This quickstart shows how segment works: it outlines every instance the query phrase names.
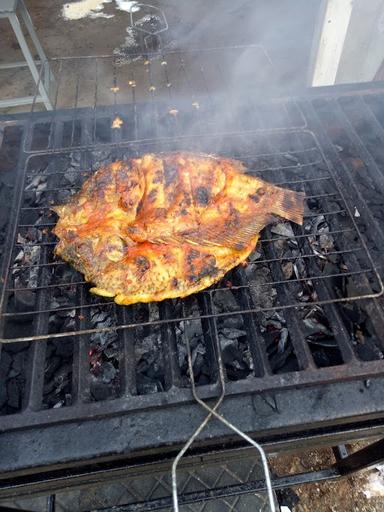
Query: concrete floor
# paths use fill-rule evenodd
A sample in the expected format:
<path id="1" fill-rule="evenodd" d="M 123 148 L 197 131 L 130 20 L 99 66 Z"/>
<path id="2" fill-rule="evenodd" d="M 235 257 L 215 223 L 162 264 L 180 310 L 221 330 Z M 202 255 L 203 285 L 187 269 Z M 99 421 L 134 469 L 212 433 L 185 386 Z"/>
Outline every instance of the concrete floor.
<path id="1" fill-rule="evenodd" d="M 312 38 L 318 7 L 317 0 L 281 0 L 277 2 L 259 0 L 256 9 L 253 0 L 239 0 L 235 2 L 228 0 L 217 0 L 208 3 L 204 0 L 195 0 L 191 2 L 176 0 L 153 0 L 152 4 L 161 8 L 167 18 L 169 29 L 161 35 L 163 47 L 175 49 L 213 47 L 243 44 L 262 44 L 274 64 L 275 70 L 273 75 L 269 74 L 266 85 L 281 86 L 286 92 L 305 86 Z M 127 13 L 116 9 L 114 2 L 105 5 L 104 11 L 108 14 L 114 14 L 112 18 L 85 19 L 66 21 L 62 16 L 63 0 L 26 0 L 26 4 L 31 16 L 41 43 L 48 57 L 64 57 L 86 55 L 102 55 L 111 54 L 124 43 L 129 25 L 129 17 Z M 0 71 L 0 99 L 33 94 L 35 87 L 27 69 Z M 22 60 L 22 54 L 7 20 L 0 19 L 0 64 Z M 249 66 L 256 77 L 260 70 L 252 68 L 252 61 Z M 29 106 L 18 110 L 28 111 Z M 16 111 L 7 109 L 3 113 Z"/>

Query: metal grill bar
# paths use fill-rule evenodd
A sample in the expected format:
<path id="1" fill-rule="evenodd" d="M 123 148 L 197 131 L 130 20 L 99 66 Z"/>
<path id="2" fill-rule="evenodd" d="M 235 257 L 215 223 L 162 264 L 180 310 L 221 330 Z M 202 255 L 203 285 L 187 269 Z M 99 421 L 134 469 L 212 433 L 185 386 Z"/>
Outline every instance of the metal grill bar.
<path id="1" fill-rule="evenodd" d="M 368 274 L 375 271 L 371 269 L 363 269 L 355 272 L 342 272 L 319 276 L 311 276 L 303 278 L 295 278 L 288 281 L 284 279 L 277 280 L 259 284 L 264 287 L 290 283 L 312 281 L 314 280 L 319 281 L 329 278 L 346 277 Z M 63 307 L 52 309 L 46 309 L 36 310 L 35 313 L 42 313 L 62 311 L 67 311 L 80 308 L 80 306 L 73 305 L 75 306 Z M 285 306 L 282 305 L 270 308 L 263 308 L 246 310 L 245 312 L 260 311 L 264 311 L 284 309 L 294 307 L 289 305 Z M 110 301 L 106 302 L 99 302 L 96 304 L 83 304 L 82 308 L 91 308 L 95 306 L 104 306 L 113 305 L 114 301 Z M 20 312 L 18 313 L 4 313 L 3 316 L 7 317 L 29 315 L 32 313 L 28 312 Z M 253 288 L 251 284 L 249 284 L 242 286 L 231 286 L 232 291 L 244 288 L 251 289 Z M 65 287 L 69 287 L 80 283 L 68 283 L 63 286 Z M 147 323 L 135 323 L 135 327 L 143 325 L 147 325 Z M 345 300 L 340 298 L 340 301 L 330 299 L 329 302 L 339 302 Z M 224 288 L 218 288 L 215 290 L 227 290 L 228 287 Z M 184 318 L 175 318 L 175 321 L 180 321 Z M 328 302 L 326 301 L 317 301 L 318 304 Z M 203 290 L 199 293 L 210 293 L 207 291 Z M 160 322 L 155 321 L 152 325 L 155 325 Z M 241 314 L 236 312 L 235 312 L 232 314 Z M 24 290 L 20 288 L 19 290 Z"/>

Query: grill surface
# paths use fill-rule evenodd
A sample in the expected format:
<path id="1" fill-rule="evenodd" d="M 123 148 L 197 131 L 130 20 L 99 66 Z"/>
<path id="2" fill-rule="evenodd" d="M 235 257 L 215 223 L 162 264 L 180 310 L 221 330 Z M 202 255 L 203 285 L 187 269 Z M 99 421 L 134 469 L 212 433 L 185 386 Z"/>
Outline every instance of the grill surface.
<path id="1" fill-rule="evenodd" d="M 367 379 L 383 375 L 383 312 L 377 299 L 382 293 L 378 255 L 383 246 L 380 212 L 367 208 L 367 185 L 362 190 L 352 171 L 358 164 L 353 152 L 357 150 L 361 164 L 367 167 L 367 183 L 377 175 L 376 188 L 381 186 L 382 177 L 359 150 L 367 145 L 335 108 L 352 108 L 346 100 L 322 99 L 280 100 L 261 104 L 247 97 L 247 103 L 233 93 L 232 84 L 223 83 L 222 93 L 212 97 L 219 77 L 226 76 L 222 61 L 211 54 L 180 54 L 176 52 L 120 66 L 113 58 L 60 60 L 52 65 L 57 84 L 55 110 L 49 113 L 33 112 L 26 122 L 10 229 L 3 266 L 3 286 L 1 304 L 1 333 L 3 358 L 22 351 L 20 376 L 6 378 L 18 387 L 19 400 L 2 415 L 1 429 L 10 432 L 27 427 L 56 425 L 65 431 L 71 421 L 104 419 L 141 411 L 150 408 L 152 421 L 167 405 L 178 405 L 179 415 L 188 423 L 185 408 L 191 399 L 185 363 L 185 336 L 201 335 L 205 363 L 204 379 L 197 380 L 202 398 L 217 395 L 217 337 L 221 344 L 228 382 L 226 395 L 233 397 L 285 390 L 295 387 Z M 102 164 L 148 152 L 170 151 L 178 149 L 213 152 L 243 160 L 252 174 L 296 190 L 305 190 L 307 204 L 303 229 L 283 223 L 265 230 L 249 268 L 237 268 L 216 286 L 190 298 L 149 305 L 122 307 L 91 295 L 80 274 L 53 257 L 55 217 L 50 208 L 78 190 L 85 178 Z M 108 392 L 95 392 L 95 347 L 113 342 L 114 379 Z M 46 401 L 46 376 L 53 355 L 65 350 L 66 384 L 59 392 L 59 405 Z M 149 351 L 160 367 L 155 386 L 149 387 L 140 374 L 143 341 L 155 334 L 156 340 Z M 230 324 L 241 331 L 238 344 L 242 359 L 234 367 L 221 337 Z M 364 112 L 373 117 L 370 107 L 376 94 L 352 96 Z M 210 63 L 210 78 L 200 88 L 186 76 L 204 75 L 203 59 Z M 332 116 L 331 144 L 319 123 Z M 59 92 L 64 83 L 73 94 L 70 106 Z M 353 134 L 349 158 L 343 156 L 347 144 L 339 140 Z M 381 118 L 368 128 L 382 138 Z M 86 87 L 94 92 L 91 107 L 83 93 Z M 111 128 L 116 115 L 124 122 L 120 129 Z M 321 337 L 313 324 L 326 325 Z M 95 69 L 94 81 L 87 83 L 90 68 Z M 176 441 L 184 433 L 180 430 L 178 437 L 170 435 L 167 442 Z M 321 243 L 320 236 L 326 236 L 326 250 Z M 281 327 L 270 329 L 271 322 L 277 322 Z"/>

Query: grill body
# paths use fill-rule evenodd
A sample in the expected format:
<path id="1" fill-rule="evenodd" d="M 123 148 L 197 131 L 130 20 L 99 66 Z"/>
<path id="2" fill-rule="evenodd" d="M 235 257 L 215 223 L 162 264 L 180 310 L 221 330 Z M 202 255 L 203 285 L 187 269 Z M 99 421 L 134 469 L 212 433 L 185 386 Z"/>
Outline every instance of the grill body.
<path id="1" fill-rule="evenodd" d="M 274 451 L 315 443 L 331 443 L 382 432 L 383 410 L 383 319 L 381 269 L 384 244 L 381 199 L 384 188 L 382 141 L 384 134 L 384 96 L 380 86 L 368 88 L 329 88 L 300 98 L 275 100 L 261 104 L 251 96 L 245 103 L 235 95 L 211 97 L 209 88 L 188 79 L 187 57 L 174 54 L 150 62 L 142 76 L 105 59 L 55 62 L 57 81 L 66 80 L 74 87 L 73 108 L 61 108 L 59 92 L 54 111 L 4 119 L 3 153 L 17 126 L 22 132 L 8 232 L 2 255 L 2 273 L 0 383 L 10 396 L 2 403 L 0 456 L 1 494 L 11 496 L 11 481 L 27 473 L 24 484 L 35 485 L 43 471 L 50 477 L 38 489 L 56 485 L 69 469 L 74 479 L 86 481 L 96 466 L 107 475 L 133 465 L 171 459 L 205 415 L 192 400 L 185 363 L 185 335 L 197 340 L 204 348 L 203 361 L 195 373 L 199 395 L 206 400 L 218 396 L 217 346 L 222 350 L 227 382 L 222 414 Z M 252 271 L 237 268 L 215 287 L 186 300 L 120 308 L 105 299 L 91 297 L 81 276 L 53 257 L 54 238 L 51 232 L 55 219 L 49 207 L 68 198 L 100 164 L 145 153 L 184 149 L 224 154 L 244 161 L 250 172 L 272 182 L 306 192 L 307 206 L 303 230 L 292 226 L 288 233 L 264 230 Z M 195 450 L 202 453 L 224 445 L 227 449 L 240 446 L 221 424 L 211 423 L 198 440 Z M 94 107 L 83 106 L 82 89 L 86 65 L 112 82 L 107 87 L 96 81 Z M 231 324 L 241 331 L 232 360 L 222 339 Z M 321 233 L 316 230 L 321 222 L 332 243 L 325 256 L 314 249 Z M 184 82 L 183 94 L 167 94 L 175 65 Z M 328 330 L 321 338 L 313 325 L 320 317 Z M 124 122 L 119 129 L 111 128 L 117 115 Z M 287 263 L 300 267 L 287 277 Z M 102 75 L 101 68 L 110 64 L 113 72 Z M 147 80 L 148 88 L 136 87 L 140 80 Z M 64 72 L 69 65 L 75 66 L 71 76 Z M 103 93 L 108 106 L 98 106 Z M 222 115 L 224 100 L 231 106 Z M 142 339 L 151 344 L 144 353 Z M 253 275 L 265 277 L 262 282 L 253 280 Z M 18 371 L 10 372 L 17 358 Z"/>

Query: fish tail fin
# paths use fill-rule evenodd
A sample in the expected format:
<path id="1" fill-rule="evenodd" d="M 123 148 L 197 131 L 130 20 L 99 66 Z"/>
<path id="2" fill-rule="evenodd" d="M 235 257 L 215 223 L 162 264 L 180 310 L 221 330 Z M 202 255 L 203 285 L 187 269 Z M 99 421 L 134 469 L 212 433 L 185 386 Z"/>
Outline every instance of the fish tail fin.
<path id="1" fill-rule="evenodd" d="M 278 187 L 274 187 L 275 199 L 272 213 L 292 222 L 302 225 L 303 223 L 304 206 L 305 194 L 302 192 L 298 192 Z"/>

